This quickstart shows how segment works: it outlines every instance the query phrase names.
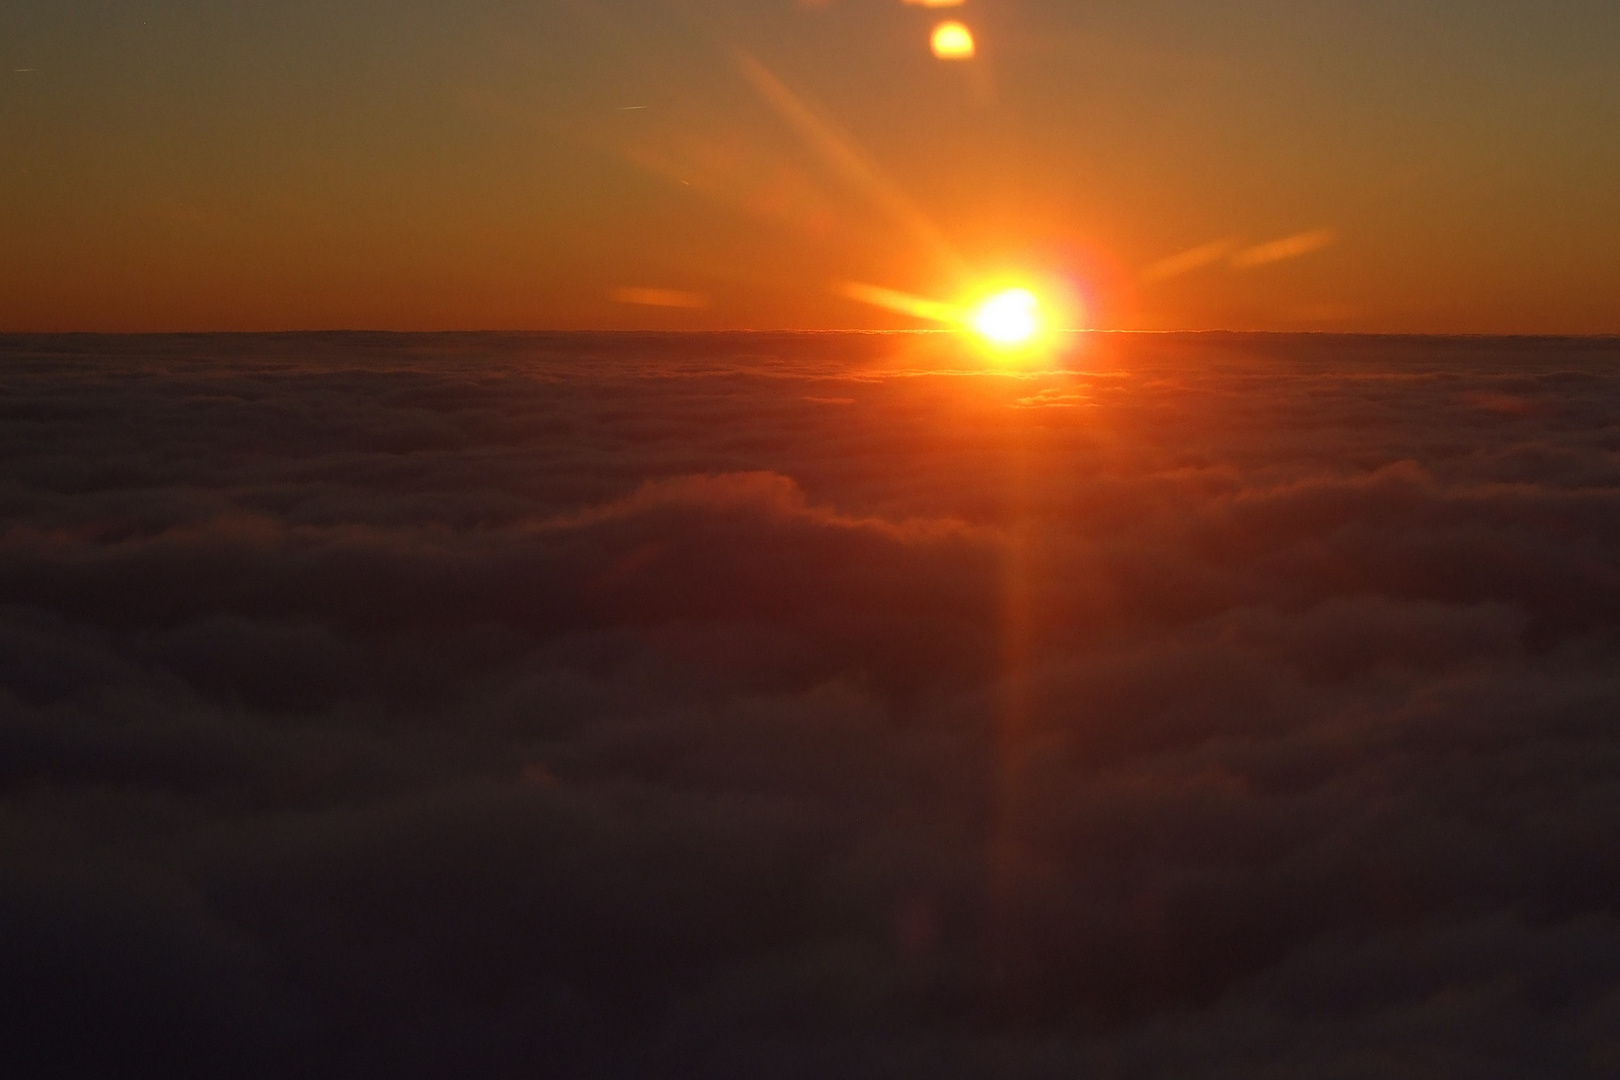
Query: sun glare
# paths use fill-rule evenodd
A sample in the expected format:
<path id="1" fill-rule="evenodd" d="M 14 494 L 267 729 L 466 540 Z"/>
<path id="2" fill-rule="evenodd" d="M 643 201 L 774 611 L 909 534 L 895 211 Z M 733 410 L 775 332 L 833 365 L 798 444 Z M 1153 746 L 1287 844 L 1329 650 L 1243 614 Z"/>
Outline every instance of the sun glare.
<path id="1" fill-rule="evenodd" d="M 954 21 L 947 21 L 939 24 L 932 33 L 931 44 L 933 55 L 937 58 L 947 60 L 961 60 L 970 59 L 975 55 L 976 47 L 971 31 L 962 23 Z"/>
<path id="2" fill-rule="evenodd" d="M 1078 294 L 1056 278 L 1044 285 L 983 288 L 959 305 L 936 300 L 893 289 L 856 282 L 835 283 L 832 291 L 847 298 L 955 330 L 970 331 L 984 347 L 1006 355 L 1007 359 L 1045 356 L 1064 347 L 1060 328 L 1079 325 L 1084 313 Z"/>
<path id="3" fill-rule="evenodd" d="M 1040 305 L 1036 296 L 1026 288 L 1011 288 L 995 294 L 983 301 L 972 313 L 971 326 L 992 345 L 1005 348 L 1015 347 L 1031 342 L 1041 329 Z"/>

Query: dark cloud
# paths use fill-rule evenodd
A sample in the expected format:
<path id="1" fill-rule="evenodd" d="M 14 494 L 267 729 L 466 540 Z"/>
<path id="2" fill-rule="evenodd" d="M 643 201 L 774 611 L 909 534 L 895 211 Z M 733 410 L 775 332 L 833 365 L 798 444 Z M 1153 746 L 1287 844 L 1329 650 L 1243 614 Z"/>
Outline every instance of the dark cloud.
<path id="1" fill-rule="evenodd" d="M 1098 335 L 1055 372 L 984 372 L 938 335 L 8 337 L 0 346 L 0 1031 L 20 1076 L 1611 1076 L 1620 1062 L 1620 389 L 1612 341 Z"/>

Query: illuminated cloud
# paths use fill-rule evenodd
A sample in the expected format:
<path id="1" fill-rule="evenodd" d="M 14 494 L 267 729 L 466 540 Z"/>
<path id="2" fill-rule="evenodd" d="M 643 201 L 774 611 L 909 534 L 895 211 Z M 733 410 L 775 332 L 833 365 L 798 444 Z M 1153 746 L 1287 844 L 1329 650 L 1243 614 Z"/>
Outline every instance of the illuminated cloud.
<path id="1" fill-rule="evenodd" d="M 637 286 L 624 286 L 613 290 L 611 297 L 616 303 L 668 308 L 701 308 L 708 305 L 709 299 L 706 295 L 698 292 L 665 288 Z"/>
<path id="2" fill-rule="evenodd" d="M 945 8 L 961 6 L 967 0 L 903 0 L 904 4 L 929 8 Z"/>
<path id="3" fill-rule="evenodd" d="M 1234 268 L 1247 269 L 1296 258 L 1328 247 L 1336 241 L 1335 230 L 1324 228 L 1275 240 L 1239 251 L 1232 256 L 1231 263 Z"/>
<path id="4" fill-rule="evenodd" d="M 1152 264 L 1142 271 L 1141 276 L 1144 281 L 1163 281 L 1194 271 L 1224 259 L 1238 248 L 1237 238 L 1227 238 L 1207 243 L 1168 257 Z"/>
<path id="5" fill-rule="evenodd" d="M 1215 264 L 1228 259 L 1232 268 L 1247 269 L 1296 258 L 1328 247 L 1336 241 L 1336 233 L 1330 229 L 1320 229 L 1241 249 L 1239 239 L 1231 237 L 1213 241 L 1173 255 L 1149 265 L 1141 273 L 1142 281 L 1153 282 L 1168 280 Z"/>
<path id="6" fill-rule="evenodd" d="M 944 60 L 964 60 L 973 58 L 976 51 L 975 39 L 968 27 L 958 21 L 948 21 L 938 24 L 933 30 L 930 41 L 932 53 L 935 57 Z"/>
<path id="7" fill-rule="evenodd" d="M 1014 406 L 1020 408 L 1068 408 L 1086 405 L 1092 403 L 1088 393 L 1047 388 L 1034 395 L 1014 400 Z"/>

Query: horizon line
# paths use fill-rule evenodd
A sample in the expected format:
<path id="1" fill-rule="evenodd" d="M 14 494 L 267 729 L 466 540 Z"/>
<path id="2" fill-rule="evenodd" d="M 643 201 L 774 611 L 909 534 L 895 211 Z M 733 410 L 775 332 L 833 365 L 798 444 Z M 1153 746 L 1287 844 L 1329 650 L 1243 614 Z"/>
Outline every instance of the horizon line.
<path id="1" fill-rule="evenodd" d="M 970 335 L 971 330 L 934 328 L 882 329 L 848 328 L 734 328 L 712 329 L 578 328 L 399 329 L 346 327 L 334 328 L 214 330 L 0 330 L 0 339 L 55 337 L 215 337 L 523 335 L 666 336 L 772 335 L 850 336 Z M 1590 332 L 1335 330 L 1311 329 L 1289 330 L 1210 327 L 1195 329 L 1068 328 L 1052 332 L 1065 335 L 1118 335 L 1173 336 L 1216 335 L 1295 337 L 1434 338 L 1602 340 L 1620 339 L 1620 330 Z"/>

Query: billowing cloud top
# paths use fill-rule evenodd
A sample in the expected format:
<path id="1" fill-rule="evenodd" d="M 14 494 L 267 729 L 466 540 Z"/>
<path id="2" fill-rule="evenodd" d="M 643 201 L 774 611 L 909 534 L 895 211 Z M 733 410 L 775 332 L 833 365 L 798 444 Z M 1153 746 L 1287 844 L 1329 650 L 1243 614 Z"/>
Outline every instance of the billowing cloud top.
<path id="1" fill-rule="evenodd" d="M 0 343 L 0 959 L 6 1056 L 28 1076 L 1603 1076 L 1620 1067 L 1620 664 L 1620 349 L 1613 342 L 1092 336 L 1050 372 L 978 371 L 947 336 L 709 335 L 3 339 Z"/>

